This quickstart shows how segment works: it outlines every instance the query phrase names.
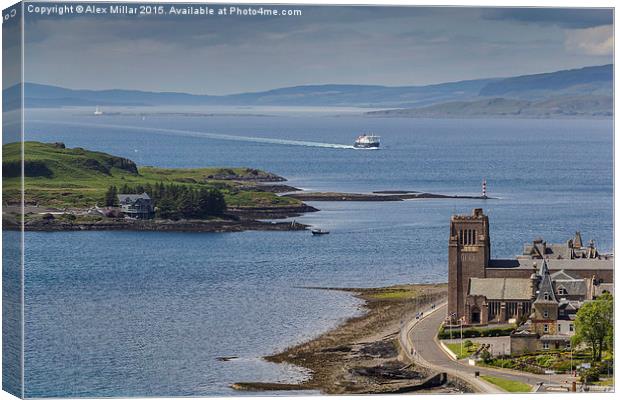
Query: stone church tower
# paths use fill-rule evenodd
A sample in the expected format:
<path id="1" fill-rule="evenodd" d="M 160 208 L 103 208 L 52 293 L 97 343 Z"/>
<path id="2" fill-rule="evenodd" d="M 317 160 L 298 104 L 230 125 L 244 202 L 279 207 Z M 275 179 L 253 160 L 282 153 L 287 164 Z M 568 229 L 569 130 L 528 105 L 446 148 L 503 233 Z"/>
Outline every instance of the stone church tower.
<path id="1" fill-rule="evenodd" d="M 468 294 L 469 278 L 485 278 L 485 268 L 489 265 L 490 250 L 489 221 L 481 208 L 476 208 L 471 215 L 452 215 L 450 227 L 448 271 L 448 311 L 449 315 L 455 313 L 457 319 L 464 315 L 465 309 L 465 299 Z"/>

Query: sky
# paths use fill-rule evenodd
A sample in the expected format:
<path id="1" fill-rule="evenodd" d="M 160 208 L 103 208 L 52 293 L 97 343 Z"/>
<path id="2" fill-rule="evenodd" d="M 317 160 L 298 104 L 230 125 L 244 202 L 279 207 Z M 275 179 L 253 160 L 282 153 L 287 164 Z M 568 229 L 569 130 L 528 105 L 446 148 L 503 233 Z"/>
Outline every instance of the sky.
<path id="1" fill-rule="evenodd" d="M 26 12 L 25 45 L 25 81 L 82 89 L 134 89 L 152 91 L 171 91 L 201 94 L 226 94 L 259 91 L 290 86 L 314 84 L 362 84 L 395 86 L 422 85 L 480 78 L 512 76 L 613 63 L 613 14 L 611 9 L 368 7 L 316 6 L 278 6 L 279 9 L 300 9 L 302 16 L 179 16 L 59 15 L 43 16 Z"/>

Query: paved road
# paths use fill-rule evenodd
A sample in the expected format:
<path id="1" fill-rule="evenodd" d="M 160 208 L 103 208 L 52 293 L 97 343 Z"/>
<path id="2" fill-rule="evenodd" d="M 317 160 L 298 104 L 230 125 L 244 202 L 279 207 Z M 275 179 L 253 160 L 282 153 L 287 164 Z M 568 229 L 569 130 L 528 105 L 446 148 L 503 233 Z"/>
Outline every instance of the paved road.
<path id="1" fill-rule="evenodd" d="M 404 325 L 400 336 L 401 344 L 406 350 L 411 360 L 438 371 L 445 372 L 457 376 L 469 383 L 481 392 L 493 393 L 502 392 L 499 388 L 475 377 L 474 373 L 479 370 L 481 375 L 490 375 L 527 383 L 533 386 L 540 382 L 548 383 L 551 377 L 551 383 L 558 384 L 571 378 L 564 375 L 558 375 L 544 376 L 508 370 L 500 370 L 477 366 L 471 366 L 462 361 L 456 361 L 449 357 L 443 350 L 436 339 L 436 334 L 441 323 L 445 319 L 447 305 L 443 304 L 430 313 L 425 312 L 425 317 L 418 321 L 410 321 Z"/>

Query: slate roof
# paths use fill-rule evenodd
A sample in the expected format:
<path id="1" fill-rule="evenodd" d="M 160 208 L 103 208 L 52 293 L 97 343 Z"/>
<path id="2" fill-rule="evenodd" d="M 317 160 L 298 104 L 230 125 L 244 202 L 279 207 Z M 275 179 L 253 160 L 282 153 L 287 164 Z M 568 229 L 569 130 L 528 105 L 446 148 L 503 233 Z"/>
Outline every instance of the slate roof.
<path id="1" fill-rule="evenodd" d="M 551 274 L 551 278 L 554 284 L 555 290 L 559 297 L 563 295 L 559 294 L 560 288 L 564 288 L 566 291 L 568 296 L 587 296 L 588 290 L 586 280 L 580 278 L 576 278 L 571 275 L 563 270 Z"/>
<path id="2" fill-rule="evenodd" d="M 554 335 L 548 334 L 550 335 L 542 335 L 540 338 L 541 340 L 546 341 L 566 341 L 570 340 L 571 336 L 567 335 Z"/>
<path id="3" fill-rule="evenodd" d="M 567 292 L 567 295 L 572 296 L 587 296 L 587 285 L 584 279 L 581 280 L 570 280 L 572 281 L 558 280 L 554 281 L 555 285 L 556 292 L 560 293 L 559 292 L 560 288 L 564 288 Z M 558 294 L 559 297 L 563 295 Z"/>
<path id="4" fill-rule="evenodd" d="M 560 270 L 550 275 L 554 281 L 557 280 L 580 280 L 580 278 L 571 275 L 564 270 Z"/>
<path id="5" fill-rule="evenodd" d="M 558 301 L 556 297 L 554 292 L 553 283 L 549 271 L 546 260 L 543 260 L 538 273 L 542 278 L 540 283 L 538 287 L 538 294 L 536 299 L 533 303 L 557 303 Z"/>
<path id="6" fill-rule="evenodd" d="M 470 278 L 469 295 L 481 295 L 490 300 L 529 300 L 532 295 L 531 283 L 530 279 L 516 278 Z"/>
<path id="7" fill-rule="evenodd" d="M 143 193 L 141 194 L 118 194 L 117 196 L 119 203 L 124 204 L 129 204 L 134 203 L 138 200 L 142 199 L 145 200 L 149 200 L 151 199 L 147 193 Z"/>
<path id="8" fill-rule="evenodd" d="M 553 271 L 566 270 L 592 270 L 594 273 L 597 270 L 613 270 L 613 255 L 608 255 L 590 259 L 585 258 L 581 259 L 551 259 L 547 260 L 548 268 Z M 519 256 L 515 259 L 491 259 L 489 263 L 488 268 L 492 269 L 496 268 L 501 269 L 523 269 L 533 271 L 534 264 L 539 265 L 541 260 L 532 258 L 528 256 Z"/>

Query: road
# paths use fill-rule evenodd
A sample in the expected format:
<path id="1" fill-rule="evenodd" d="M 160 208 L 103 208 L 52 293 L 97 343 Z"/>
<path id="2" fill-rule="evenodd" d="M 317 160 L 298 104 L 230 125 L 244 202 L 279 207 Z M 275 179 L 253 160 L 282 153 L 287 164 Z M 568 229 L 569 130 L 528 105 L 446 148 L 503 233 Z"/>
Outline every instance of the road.
<path id="1" fill-rule="evenodd" d="M 469 383 L 478 391 L 486 393 L 495 393 L 502 392 L 499 388 L 475 377 L 475 372 L 479 371 L 481 375 L 488 375 L 523 382 L 533 386 L 541 382 L 556 384 L 560 384 L 572 378 L 565 375 L 553 375 L 545 376 L 504 369 L 495 369 L 478 366 L 470 366 L 464 361 L 458 361 L 451 359 L 441 347 L 436 337 L 441 322 L 445 319 L 447 305 L 443 304 L 430 312 L 426 311 L 424 319 L 408 321 L 404 324 L 399 337 L 401 343 L 411 361 L 440 372 L 445 372 L 458 377 Z"/>

